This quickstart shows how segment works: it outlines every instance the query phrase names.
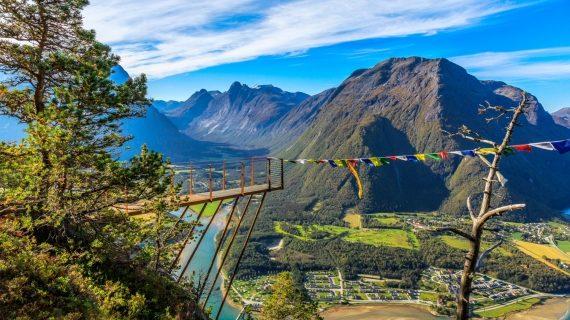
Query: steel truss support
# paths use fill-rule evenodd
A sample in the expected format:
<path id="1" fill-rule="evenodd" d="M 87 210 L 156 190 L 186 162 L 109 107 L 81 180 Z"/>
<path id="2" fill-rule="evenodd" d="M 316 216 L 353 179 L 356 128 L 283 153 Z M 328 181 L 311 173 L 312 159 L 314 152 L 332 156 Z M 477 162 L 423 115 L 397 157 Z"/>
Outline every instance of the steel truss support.
<path id="1" fill-rule="evenodd" d="M 179 252 L 173 262 L 171 266 L 169 272 L 170 270 L 170 274 L 176 266 L 184 249 L 192 235 L 196 225 L 201 217 L 208 203 L 204 203 L 196 219 L 194 224 L 189 231 L 188 235 L 187 235 Z M 181 220 L 180 218 L 179 221 Z"/>
<path id="2" fill-rule="evenodd" d="M 204 237 L 216 216 L 219 210 L 222 205 L 222 201 L 220 201 L 213 214 L 205 229 L 203 230 L 202 234 L 191 255 L 187 261 L 176 282 L 179 283 L 180 281 L 183 277 L 191 261 L 199 247 Z M 180 256 L 186 245 L 186 243 L 184 243 L 184 244 L 179 255 Z M 195 225 L 194 225 L 190 231 L 191 232 L 193 232 Z M 235 208 L 235 204 L 234 207 L 232 208 Z M 189 236 L 191 235 L 190 233 Z"/>
<path id="3" fill-rule="evenodd" d="M 216 282 L 222 271 L 224 264 L 230 253 L 230 251 L 232 247 L 237 234 L 238 234 L 239 230 L 247 212 L 247 207 L 246 205 L 246 210 L 244 210 L 233 233 L 230 241 L 220 264 L 217 272 L 210 287 L 207 295 L 203 303 L 202 310 L 204 310 L 210 297 Z M 251 200 L 251 195 L 250 198 Z M 249 206 L 249 201 L 248 204 Z M 229 220 L 228 223 L 229 225 Z"/>
<path id="4" fill-rule="evenodd" d="M 222 233 L 220 240 L 219 239 L 215 252 L 214 250 L 214 255 L 202 285 L 199 291 L 198 296 L 199 297 L 201 297 L 207 284 L 207 282 L 214 264 L 215 264 L 219 252 L 222 246 L 225 239 L 226 234 L 232 219 L 233 215 L 234 212 L 232 211 L 231 215 L 230 215 Z M 252 198 L 254 198 L 252 194 L 248 199 L 247 203 L 243 211 L 242 217 L 243 217 L 248 209 L 250 203 Z M 215 282 L 211 285 L 214 286 Z"/>
<path id="5" fill-rule="evenodd" d="M 241 251 L 238 259 L 236 263 L 226 291 L 221 302 L 216 318 L 218 320 L 220 316 L 226 300 L 229 293 L 235 277 L 239 268 L 242 258 L 248 243 L 254 228 L 266 196 L 266 192 L 264 192 L 258 208 L 254 217 L 254 219 L 249 230 Z"/>

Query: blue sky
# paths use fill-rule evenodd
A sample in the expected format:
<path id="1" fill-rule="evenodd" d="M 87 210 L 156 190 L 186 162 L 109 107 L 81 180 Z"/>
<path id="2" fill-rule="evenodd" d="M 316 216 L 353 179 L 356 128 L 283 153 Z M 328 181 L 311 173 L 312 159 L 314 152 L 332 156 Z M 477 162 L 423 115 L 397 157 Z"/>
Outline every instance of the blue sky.
<path id="1" fill-rule="evenodd" d="M 420 56 L 430 58 L 444 57 L 459 64 L 480 79 L 501 80 L 524 89 L 537 96 L 548 112 L 570 106 L 570 4 L 569 0 L 531 1 L 459 0 L 418 0 L 412 1 L 368 0 L 298 0 L 292 1 L 222 0 L 203 2 L 179 0 L 148 1 L 144 0 L 124 0 L 120 2 L 105 0 L 93 0 L 85 12 L 86 26 L 97 31 L 99 39 L 108 44 L 123 58 L 122 64 L 130 74 L 146 73 L 149 77 L 149 93 L 154 99 L 173 100 L 186 100 L 193 92 L 202 89 L 226 91 L 234 80 L 251 85 L 272 84 L 288 91 L 300 91 L 313 94 L 338 85 L 355 69 L 368 68 L 390 57 Z"/>

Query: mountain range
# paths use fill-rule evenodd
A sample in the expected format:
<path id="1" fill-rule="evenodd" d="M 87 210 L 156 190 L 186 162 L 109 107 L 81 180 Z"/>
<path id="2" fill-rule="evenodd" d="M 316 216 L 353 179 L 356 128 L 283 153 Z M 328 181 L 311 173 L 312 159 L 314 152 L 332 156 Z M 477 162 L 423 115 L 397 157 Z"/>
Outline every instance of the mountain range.
<path id="1" fill-rule="evenodd" d="M 197 92 L 176 108 L 163 112 L 186 135 L 197 140 L 222 142 L 270 149 L 275 154 L 288 159 L 344 158 L 424 153 L 446 150 L 471 149 L 485 146 L 457 137 L 448 137 L 444 131 L 455 132 L 463 124 L 485 137 L 499 141 L 503 135 L 507 120 L 487 122 L 484 116 L 478 116 L 478 108 L 487 102 L 506 107 L 516 106 L 521 99 L 522 90 L 499 81 L 486 80 L 480 81 L 461 67 L 445 59 L 429 59 L 412 57 L 388 59 L 369 69 L 356 70 L 339 86 L 310 97 L 301 93 L 290 93 L 269 85 L 252 87 L 236 82 L 226 92 L 213 94 L 205 89 Z M 421 164 L 399 161 L 382 168 L 359 167 L 365 191 L 364 199 L 358 200 L 356 183 L 347 170 L 321 165 L 299 165 L 286 168 L 288 190 L 268 201 L 268 206 L 275 211 L 284 210 L 293 203 L 304 205 L 307 211 L 317 202 L 322 211 L 336 215 L 352 211 L 364 213 L 394 211 L 437 210 L 454 214 L 464 214 L 467 195 L 473 197 L 475 204 L 480 197 L 483 183 L 479 178 L 486 172 L 485 164 L 477 158 L 454 157 L 445 161 L 427 161 Z M 512 219 L 533 220 L 556 215 L 559 208 L 570 207 L 570 191 L 565 188 L 566 178 L 558 173 L 570 168 L 568 159 L 555 153 L 537 149 L 533 154 L 521 153 L 503 160 L 500 171 L 511 181 L 496 190 L 496 204 L 524 202 L 528 208 Z M 513 143 L 536 142 L 570 138 L 570 129 L 560 125 L 562 117 L 548 114 L 534 95 L 529 95 L 531 104 L 513 137 Z"/>

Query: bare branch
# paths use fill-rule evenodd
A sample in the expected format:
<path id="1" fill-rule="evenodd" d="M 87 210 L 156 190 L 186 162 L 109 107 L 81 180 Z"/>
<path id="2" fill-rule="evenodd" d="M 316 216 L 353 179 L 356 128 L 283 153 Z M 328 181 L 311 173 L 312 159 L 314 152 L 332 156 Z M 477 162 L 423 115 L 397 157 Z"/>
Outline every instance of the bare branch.
<path id="1" fill-rule="evenodd" d="M 500 238 L 500 240 L 488 249 L 482 253 L 477 261 L 475 268 L 475 270 L 480 269 L 478 268 L 482 267 L 482 262 L 487 255 L 493 250 L 498 247 L 503 243 L 503 238 Z"/>
<path id="2" fill-rule="evenodd" d="M 413 225 L 417 228 L 428 231 L 433 232 L 451 231 L 452 232 L 465 238 L 471 241 L 475 241 L 474 237 L 473 237 L 467 233 L 458 229 L 451 227 L 438 227 L 434 229 L 428 228 L 427 226 L 419 225 Z"/>
<path id="3" fill-rule="evenodd" d="M 488 211 L 482 215 L 480 215 L 478 222 L 476 226 L 478 228 L 482 226 L 486 221 L 496 216 L 500 216 L 504 213 L 510 211 L 523 209 L 526 205 L 524 204 L 516 204 L 514 205 L 509 205 L 497 208 L 490 211 Z"/>
<path id="4" fill-rule="evenodd" d="M 473 222 L 475 222 L 477 221 L 477 217 L 474 215 L 471 204 L 470 199 L 470 197 L 468 197 L 467 200 L 467 207 L 471 218 Z"/>

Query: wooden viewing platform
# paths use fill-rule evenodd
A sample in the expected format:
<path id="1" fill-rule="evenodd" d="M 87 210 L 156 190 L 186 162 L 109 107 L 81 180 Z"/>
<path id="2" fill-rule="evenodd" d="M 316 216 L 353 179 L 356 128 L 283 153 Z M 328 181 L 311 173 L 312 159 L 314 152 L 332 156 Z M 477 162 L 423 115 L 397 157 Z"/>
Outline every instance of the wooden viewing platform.
<path id="1" fill-rule="evenodd" d="M 190 184 L 190 193 L 179 195 L 179 206 L 183 207 L 235 198 L 248 195 L 259 194 L 284 189 L 283 178 L 283 160 L 275 158 L 265 158 L 261 159 L 252 159 L 250 164 L 248 164 L 247 170 L 244 162 L 239 162 L 242 168 L 235 173 L 239 175 L 240 179 L 239 187 L 235 188 L 226 188 L 226 176 L 229 175 L 226 170 L 226 162 L 223 162 L 223 167 L 221 177 L 215 178 L 213 176 L 214 171 L 212 165 L 208 164 L 209 172 L 207 179 L 209 180 L 209 190 L 205 192 L 192 193 L 195 182 L 194 176 L 197 171 L 196 167 L 191 164 L 189 168 Z M 141 200 L 132 203 L 120 204 L 114 206 L 115 208 L 132 216 L 143 214 L 143 208 L 145 200 Z M 221 184 L 220 190 L 215 190 L 214 185 Z M 247 175 L 250 179 L 246 183 L 245 178 Z M 245 175 L 248 170 L 252 174 Z M 264 163 L 266 165 L 260 165 L 260 161 Z"/>

